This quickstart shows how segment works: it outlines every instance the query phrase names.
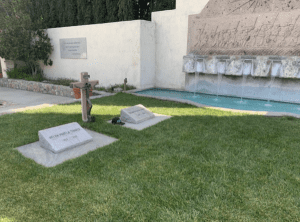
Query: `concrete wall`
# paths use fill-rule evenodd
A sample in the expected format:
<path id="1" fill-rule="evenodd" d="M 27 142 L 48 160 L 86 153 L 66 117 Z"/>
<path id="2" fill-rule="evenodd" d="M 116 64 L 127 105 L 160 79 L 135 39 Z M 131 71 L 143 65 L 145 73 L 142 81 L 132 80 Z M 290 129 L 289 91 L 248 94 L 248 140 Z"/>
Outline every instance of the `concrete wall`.
<path id="1" fill-rule="evenodd" d="M 5 60 L 5 59 L 0 57 L 1 66 L 3 78 L 7 78 L 7 72 L 5 72 L 9 69 L 13 69 L 14 67 L 14 62 L 10 60 Z M 18 61 L 17 63 L 23 63 L 19 61 Z"/>
<path id="2" fill-rule="evenodd" d="M 179 89 L 185 89 L 185 75 L 182 71 L 183 57 L 187 51 L 188 16 L 192 14 L 197 14 L 201 12 L 209 0 L 176 0 L 176 9 L 152 13 L 152 22 L 141 20 L 100 24 L 47 29 L 47 32 L 54 48 L 54 50 L 50 58 L 54 61 L 52 66 L 45 66 L 40 63 L 45 75 L 50 78 L 68 78 L 79 80 L 81 72 L 88 72 L 92 79 L 99 80 L 101 86 L 106 86 L 123 83 L 125 77 L 129 85 L 133 85 L 139 88 L 159 87 Z M 87 41 L 87 59 L 61 59 L 60 50 L 59 39 L 68 38 L 81 38 L 85 37 Z"/>
<path id="3" fill-rule="evenodd" d="M 5 60 L 5 59 L 0 57 L 1 67 L 2 71 L 0 69 L 0 73 L 1 71 L 3 76 L 3 78 L 7 78 L 8 76 L 7 77 L 7 72 L 5 72 L 9 69 L 13 69 L 16 65 L 16 67 L 22 67 L 26 65 L 23 61 L 19 61 Z"/>
<path id="4" fill-rule="evenodd" d="M 3 78 L 7 78 L 7 74 L 6 71 L 8 68 L 12 68 L 14 67 L 12 62 L 11 61 L 7 62 L 5 59 L 0 57 L 1 67 L 2 76 Z"/>
<path id="5" fill-rule="evenodd" d="M 141 21 L 140 38 L 140 43 L 141 49 L 140 53 L 141 63 L 141 67 L 140 72 L 141 70 L 140 79 L 140 88 L 147 88 L 154 87 L 155 85 L 155 49 L 156 51 L 155 42 L 155 24 L 152 22 L 145 21 Z"/>
<path id="6" fill-rule="evenodd" d="M 156 28 L 155 39 L 156 37 L 156 71 L 155 86 L 158 87 L 178 89 L 185 89 L 185 73 L 182 71 L 183 57 L 187 52 L 188 21 L 188 15 L 200 13 L 209 0 L 176 0 L 176 10 L 171 10 L 152 13 L 152 20 L 155 24 Z"/>
<path id="7" fill-rule="evenodd" d="M 0 69 L 1 74 L 2 72 L 3 78 L 7 78 L 6 71 L 5 73 L 6 67 L 5 62 L 4 64 L 5 59 L 2 59 L 0 56 L 1 71 Z"/>
<path id="8" fill-rule="evenodd" d="M 183 56 L 186 55 L 187 49 L 188 21 L 188 16 L 192 14 L 197 14 L 201 12 L 209 0 L 176 0 L 176 9 L 152 13 L 152 22 L 141 20 L 92 25 L 48 29 L 48 33 L 55 50 L 51 57 L 54 63 L 52 67 L 42 65 L 44 72 L 47 76 L 54 78 L 68 78 L 79 79 L 80 72 L 85 71 L 91 75 L 91 79 L 96 79 L 100 81 L 100 85 L 105 86 L 123 83 L 124 78 L 128 78 L 128 84 L 141 88 L 159 87 L 179 89 L 185 89 L 185 75 L 182 71 Z M 79 38 L 82 37 L 87 37 L 87 59 L 60 59 L 59 39 L 64 38 Z"/>
<path id="9" fill-rule="evenodd" d="M 136 86 L 137 88 L 146 87 L 154 87 L 154 80 L 155 73 L 154 58 L 155 54 L 154 37 L 155 25 L 148 21 L 135 20 L 137 21 L 118 22 L 103 24 L 88 25 L 48 29 L 47 32 L 51 40 L 51 44 L 55 47 L 50 59 L 54 61 L 52 66 L 44 66 L 41 62 L 41 66 L 46 76 L 50 78 L 69 78 L 79 80 L 81 72 L 88 72 L 92 79 L 99 80 L 99 85 L 107 87 L 108 85 L 120 84 L 124 82 L 124 78 L 127 78 L 127 84 Z M 85 37 L 87 42 L 87 59 L 61 59 L 60 52 L 60 46 L 59 39 L 68 38 L 82 38 Z"/>

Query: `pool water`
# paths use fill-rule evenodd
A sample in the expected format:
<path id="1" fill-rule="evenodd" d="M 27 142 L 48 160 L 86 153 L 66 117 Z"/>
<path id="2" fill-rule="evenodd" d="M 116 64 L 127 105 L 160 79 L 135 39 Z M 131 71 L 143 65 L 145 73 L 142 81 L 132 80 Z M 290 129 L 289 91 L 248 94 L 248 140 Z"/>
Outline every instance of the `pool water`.
<path id="1" fill-rule="evenodd" d="M 226 108 L 233 109 L 245 110 L 256 111 L 279 112 L 287 112 L 296 114 L 300 114 L 300 104 L 289 103 L 283 102 L 270 101 L 254 99 L 249 99 L 237 97 L 223 96 L 209 95 L 211 94 L 196 93 L 184 91 L 180 91 L 164 89 L 154 88 L 156 89 L 149 89 L 140 91 L 136 91 L 135 93 L 148 95 L 182 99 L 189 100 L 201 104 L 210 106 Z"/>

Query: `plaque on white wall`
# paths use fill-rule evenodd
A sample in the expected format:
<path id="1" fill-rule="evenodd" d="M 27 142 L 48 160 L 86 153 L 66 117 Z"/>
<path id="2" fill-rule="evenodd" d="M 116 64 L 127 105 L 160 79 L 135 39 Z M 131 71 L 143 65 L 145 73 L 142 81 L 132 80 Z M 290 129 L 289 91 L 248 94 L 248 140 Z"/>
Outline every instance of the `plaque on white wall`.
<path id="1" fill-rule="evenodd" d="M 87 59 L 87 47 L 86 38 L 69 38 L 65 39 L 60 39 L 60 48 L 61 58 L 64 59 Z"/>

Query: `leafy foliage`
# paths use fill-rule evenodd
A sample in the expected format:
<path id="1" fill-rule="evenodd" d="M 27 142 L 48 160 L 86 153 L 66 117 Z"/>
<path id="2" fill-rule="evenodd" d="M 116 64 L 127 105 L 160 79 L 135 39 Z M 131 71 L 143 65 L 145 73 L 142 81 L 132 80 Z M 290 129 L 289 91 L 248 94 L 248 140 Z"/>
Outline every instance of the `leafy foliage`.
<path id="1" fill-rule="evenodd" d="M 58 17 L 60 26 L 63 27 L 67 26 L 66 24 L 66 20 L 65 5 L 65 0 L 60 0 L 56 2 L 58 14 L 57 13 Z"/>
<path id="2" fill-rule="evenodd" d="M 92 24 L 93 22 L 92 5 L 91 1 L 81 0 L 77 0 L 77 15 L 78 25 L 83 25 Z M 67 10 L 69 10 L 68 8 Z"/>
<path id="3" fill-rule="evenodd" d="M 130 20 L 134 20 L 134 19 L 138 18 L 138 6 L 137 2 L 125 0 L 119 0 L 118 5 L 118 16 L 119 20 L 124 21 Z"/>
<path id="4" fill-rule="evenodd" d="M 77 12 L 77 5 L 75 1 L 71 2 L 69 1 L 65 1 L 65 5 L 64 7 L 66 8 L 64 8 L 66 23 L 65 25 L 68 26 L 73 26 L 77 24 L 77 20 L 76 16 Z"/>
<path id="5" fill-rule="evenodd" d="M 106 0 L 107 14 L 107 22 L 115 22 L 119 21 L 118 15 L 118 11 L 119 9 L 118 4 L 119 0 Z"/>
<path id="6" fill-rule="evenodd" d="M 50 1 L 49 2 L 50 9 L 49 12 L 49 19 L 48 24 L 44 25 L 43 28 L 51 28 L 60 27 L 59 25 L 59 21 L 57 15 L 57 11 L 58 11 L 57 7 L 56 0 L 52 0 Z"/>
<path id="7" fill-rule="evenodd" d="M 152 0 L 151 3 L 153 8 L 152 11 L 158 11 L 167 10 L 175 8 L 175 1 L 173 0 L 166 0 L 154 1 Z"/>
<path id="8" fill-rule="evenodd" d="M 95 0 L 92 2 L 93 16 L 94 20 L 94 24 L 101 23 L 105 23 L 107 20 L 107 15 L 106 0 Z"/>
<path id="9" fill-rule="evenodd" d="M 29 13 L 31 21 L 39 21 L 42 23 L 37 28 L 43 29 L 61 27 L 94 24 L 141 19 L 151 21 L 151 12 L 165 10 L 175 9 L 175 0 L 100 0 L 24 0 L 21 5 Z M 1 7 L 1 2 L 12 2 L 11 5 L 16 4 L 15 2 L 19 2 L 20 5 L 21 0 L 1 0 L 0 5 L 0 13 L 2 17 L 6 15 L 5 7 Z M 8 9 L 8 14 L 12 14 L 9 11 Z M 1 13 L 2 10 L 5 13 Z M 0 28 L 1 30 L 1 23 Z"/>
<path id="10" fill-rule="evenodd" d="M 38 61 L 41 60 L 44 62 L 44 65 L 52 65 L 52 61 L 49 58 L 53 49 L 48 36 L 43 29 L 39 29 L 42 25 L 42 19 L 44 18 L 35 17 L 36 21 L 32 22 L 30 15 L 34 15 L 34 11 L 41 10 L 40 5 L 37 1 L 36 4 L 32 4 L 31 0 L 12 0 L 10 1 L 3 1 L 2 4 L 6 11 L 9 16 L 1 17 L 5 20 L 4 25 L 2 23 L 3 30 L 0 36 L 0 57 L 10 60 L 15 60 L 24 61 L 27 66 L 31 68 L 33 77 L 35 77 L 38 71 L 39 67 Z M 30 10 L 27 10 L 29 6 Z"/>
<path id="11" fill-rule="evenodd" d="M 35 77 L 33 77 L 31 72 L 31 68 L 27 66 L 19 68 L 17 68 L 17 67 L 13 69 L 9 70 L 7 70 L 7 74 L 10 79 L 24 79 L 30 81 L 42 81 L 43 79 L 43 74 L 41 69 L 39 69 L 39 71 Z"/>

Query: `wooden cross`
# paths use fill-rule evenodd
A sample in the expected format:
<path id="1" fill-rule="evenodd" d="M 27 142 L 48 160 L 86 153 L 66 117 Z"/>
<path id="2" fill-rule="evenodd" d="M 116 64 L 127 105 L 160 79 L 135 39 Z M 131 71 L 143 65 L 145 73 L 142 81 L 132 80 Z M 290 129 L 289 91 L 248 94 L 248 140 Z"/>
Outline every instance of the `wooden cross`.
<path id="1" fill-rule="evenodd" d="M 86 72 L 82 72 L 81 75 L 81 82 L 74 82 L 70 83 L 70 87 L 73 88 L 80 88 L 81 94 L 82 115 L 82 120 L 85 122 L 93 122 L 95 121 L 95 117 L 90 115 L 91 110 L 92 108 L 92 104 L 90 100 L 89 99 L 89 90 L 99 83 L 99 81 L 98 80 L 88 81 L 88 78 L 91 76 Z"/>

